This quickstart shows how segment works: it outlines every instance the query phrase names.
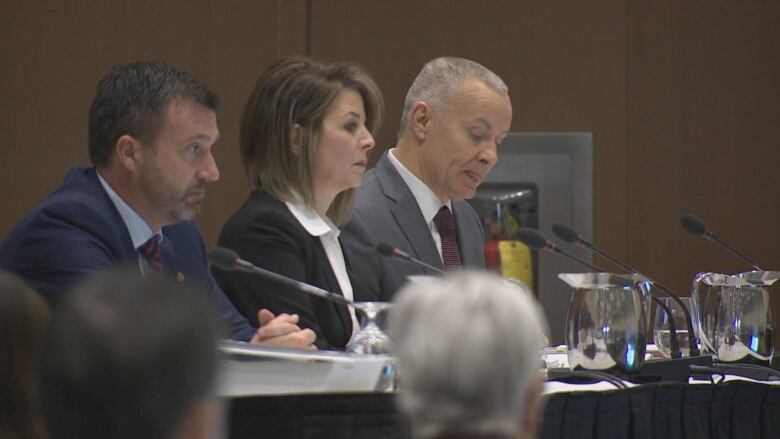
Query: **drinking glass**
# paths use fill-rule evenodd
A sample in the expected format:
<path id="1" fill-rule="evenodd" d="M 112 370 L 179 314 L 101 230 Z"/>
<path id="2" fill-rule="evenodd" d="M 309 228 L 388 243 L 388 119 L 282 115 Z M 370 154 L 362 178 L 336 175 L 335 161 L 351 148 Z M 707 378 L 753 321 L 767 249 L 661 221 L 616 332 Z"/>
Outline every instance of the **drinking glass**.
<path id="1" fill-rule="evenodd" d="M 387 355 L 392 354 L 392 344 L 388 336 L 381 330 L 377 324 L 377 318 L 380 313 L 390 308 L 392 304 L 388 302 L 357 302 L 352 304 L 353 308 L 364 315 L 365 319 L 362 323 L 360 330 L 351 338 L 346 347 L 346 351 L 361 354 Z"/>
<path id="2" fill-rule="evenodd" d="M 691 340 L 696 340 L 695 333 L 693 339 L 688 333 L 686 320 L 684 312 L 676 301 L 670 297 L 658 298 L 671 312 L 677 336 L 679 347 L 683 356 L 688 356 Z M 654 341 L 660 353 L 666 358 L 670 358 L 670 340 L 669 317 L 661 306 L 656 306 L 653 330 Z M 690 297 L 680 297 L 680 299 L 691 312 L 693 312 L 692 303 Z"/>
<path id="3" fill-rule="evenodd" d="M 393 304 L 386 302 L 356 302 L 351 305 L 357 311 L 361 312 L 365 317 L 358 332 L 351 338 L 346 347 L 346 351 L 359 354 L 384 355 L 386 360 L 376 386 L 376 390 L 386 392 L 395 390 L 397 386 L 397 377 L 396 362 L 392 354 L 392 344 L 389 337 L 383 332 L 377 324 L 377 319 L 382 312 L 390 308 Z"/>

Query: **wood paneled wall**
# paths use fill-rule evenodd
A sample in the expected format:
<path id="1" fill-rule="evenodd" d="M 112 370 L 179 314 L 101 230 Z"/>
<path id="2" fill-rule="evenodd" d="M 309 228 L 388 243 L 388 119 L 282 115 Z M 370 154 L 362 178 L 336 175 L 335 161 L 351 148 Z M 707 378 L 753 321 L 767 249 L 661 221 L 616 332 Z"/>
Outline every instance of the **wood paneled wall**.
<path id="1" fill-rule="evenodd" d="M 701 270 L 732 272 L 746 269 L 739 261 L 681 230 L 677 220 L 681 212 L 699 213 L 718 234 L 769 268 L 780 268 L 780 160 L 776 151 L 780 145 L 780 3 L 775 1 L 711 2 L 694 6 L 693 2 L 493 0 L 489 2 L 457 1 L 302 0 L 228 1 L 107 1 L 3 0 L 0 13 L 0 156 L 3 167 L 0 194 L 6 205 L 0 212 L 0 239 L 63 178 L 68 167 L 86 163 L 86 115 L 96 82 L 110 65 L 142 58 L 161 59 L 194 74 L 220 93 L 223 102 L 218 116 L 222 135 L 217 154 L 223 179 L 211 188 L 200 222 L 209 244 L 214 243 L 221 225 L 248 194 L 237 151 L 238 113 L 258 73 L 284 54 L 309 54 L 331 60 L 354 60 L 369 68 L 386 95 L 387 115 L 374 157 L 393 144 L 405 90 L 426 60 L 439 55 L 465 56 L 485 64 L 502 76 L 509 85 L 515 113 L 513 131 L 589 131 L 594 133 L 594 240 L 603 248 L 681 291 L 688 291 L 692 275 Z"/>

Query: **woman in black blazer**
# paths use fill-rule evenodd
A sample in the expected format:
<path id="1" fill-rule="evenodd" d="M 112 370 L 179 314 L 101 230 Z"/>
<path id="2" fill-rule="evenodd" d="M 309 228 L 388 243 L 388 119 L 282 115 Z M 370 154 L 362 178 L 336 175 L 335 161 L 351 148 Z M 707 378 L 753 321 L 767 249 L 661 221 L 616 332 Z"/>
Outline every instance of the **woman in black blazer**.
<path id="1" fill-rule="evenodd" d="M 379 125 L 383 111 L 383 99 L 378 87 L 365 71 L 351 63 L 326 64 L 307 58 L 284 58 L 259 77 L 243 111 L 241 122 L 240 145 L 242 160 L 253 190 L 246 203 L 225 223 L 217 244 L 235 250 L 245 259 L 261 267 L 359 301 L 377 299 L 378 292 L 368 290 L 367 284 L 349 273 L 349 263 L 338 239 L 340 229 L 350 217 L 356 187 L 360 185 L 367 163 L 367 154 L 375 144 L 372 133 Z M 266 308 L 274 312 L 300 315 L 299 327 L 312 329 L 317 335 L 316 346 L 322 349 L 343 349 L 357 327 L 354 311 L 345 306 L 307 295 L 254 275 L 214 269 L 214 277 L 240 312 L 257 326 L 257 310 Z"/>

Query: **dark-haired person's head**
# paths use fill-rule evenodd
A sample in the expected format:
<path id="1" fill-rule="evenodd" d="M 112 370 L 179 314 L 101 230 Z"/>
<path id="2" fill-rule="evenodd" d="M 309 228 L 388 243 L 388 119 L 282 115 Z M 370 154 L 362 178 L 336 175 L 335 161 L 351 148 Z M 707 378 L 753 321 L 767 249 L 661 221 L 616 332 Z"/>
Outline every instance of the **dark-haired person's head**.
<path id="1" fill-rule="evenodd" d="M 115 145 L 121 136 L 129 135 L 148 143 L 153 143 L 164 119 L 168 105 L 175 100 L 187 99 L 212 110 L 217 110 L 218 96 L 189 74 L 158 61 L 137 61 L 112 67 L 99 82 L 89 111 L 89 156 L 93 166 L 102 167 L 108 164 L 115 152 Z"/>
<path id="2" fill-rule="evenodd" d="M 243 111 L 240 133 L 240 148 L 243 163 L 254 190 L 262 190 L 283 201 L 291 201 L 296 193 L 307 206 L 318 212 L 325 211 L 334 223 L 341 226 L 350 215 L 355 195 L 355 188 L 360 185 L 367 163 L 367 154 L 375 144 L 372 134 L 381 124 L 384 108 L 383 97 L 377 85 L 367 72 L 356 64 L 344 62 L 326 63 L 303 57 L 289 57 L 281 60 L 272 66 L 258 78 Z"/>
<path id="3" fill-rule="evenodd" d="M 111 186 L 153 229 L 191 219 L 200 211 L 207 184 L 219 180 L 219 173 L 211 150 L 219 135 L 216 119 L 217 95 L 187 73 L 173 68 L 161 62 L 139 61 L 114 67 L 99 81 L 89 114 L 89 155 L 92 163 Z"/>
<path id="4" fill-rule="evenodd" d="M 54 310 L 44 347 L 46 352 L 41 364 L 41 399 L 43 415 L 52 438 L 136 438 L 154 439 L 219 437 L 222 430 L 223 407 L 214 396 L 217 361 L 216 345 L 218 330 L 213 314 L 199 292 L 161 277 L 142 278 L 135 269 L 100 274 L 76 289 Z"/>
<path id="5" fill-rule="evenodd" d="M 44 301 L 35 291 L 16 276 L 4 271 L 0 271 L 0 438 L 44 438 L 45 434 L 37 403 L 37 363 L 42 339 L 48 319 L 48 309 Z"/>

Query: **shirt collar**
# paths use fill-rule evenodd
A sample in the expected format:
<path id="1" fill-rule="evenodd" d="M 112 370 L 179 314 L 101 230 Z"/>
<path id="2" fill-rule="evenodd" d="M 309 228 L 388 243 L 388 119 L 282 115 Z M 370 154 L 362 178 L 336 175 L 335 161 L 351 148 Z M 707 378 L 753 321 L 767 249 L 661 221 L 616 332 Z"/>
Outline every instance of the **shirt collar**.
<path id="1" fill-rule="evenodd" d="M 297 193 L 293 193 L 294 199 L 291 201 L 286 201 L 285 204 L 291 213 L 310 235 L 317 237 L 333 232 L 337 239 L 340 233 L 340 229 L 326 217 L 322 217 L 315 211 L 305 204 Z"/>
<path id="2" fill-rule="evenodd" d="M 393 148 L 388 151 L 389 159 L 404 181 L 411 191 L 419 206 L 426 223 L 431 223 L 442 206 L 447 206 L 451 211 L 451 200 L 443 204 L 440 200 L 429 187 L 410 171 L 395 157 Z"/>
<path id="3" fill-rule="evenodd" d="M 101 184 L 114 205 L 117 209 L 127 228 L 131 238 L 134 248 L 138 248 L 155 235 L 159 235 L 159 241 L 163 240 L 162 230 L 152 231 L 146 222 L 117 194 L 99 172 L 97 172 L 98 177 Z"/>

